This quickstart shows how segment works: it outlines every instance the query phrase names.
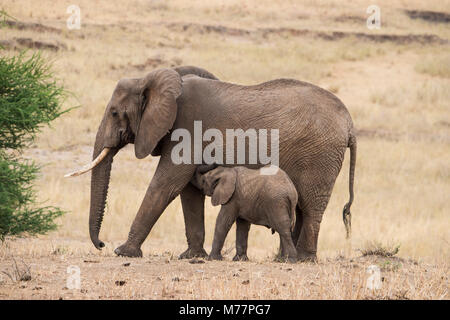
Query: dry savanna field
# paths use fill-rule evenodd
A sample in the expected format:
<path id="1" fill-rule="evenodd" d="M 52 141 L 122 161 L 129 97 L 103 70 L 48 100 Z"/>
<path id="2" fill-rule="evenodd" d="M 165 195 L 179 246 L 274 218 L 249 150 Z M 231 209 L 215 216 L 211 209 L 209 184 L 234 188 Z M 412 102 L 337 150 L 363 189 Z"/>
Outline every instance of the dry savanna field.
<path id="1" fill-rule="evenodd" d="M 274 0 L 146 1 L 142 0 L 122 1 L 34 1 L 0 0 L 0 7 L 17 19 L 0 29 L 1 54 L 13 55 L 23 48 L 39 49 L 52 61 L 59 81 L 73 94 L 66 102 L 66 107 L 79 106 L 44 129 L 35 145 L 24 154 L 43 166 L 38 183 L 38 199 L 68 211 L 59 221 L 59 230 L 34 238 L 7 239 L 0 247 L 0 299 L 275 299 L 448 299 L 450 244 L 450 164 L 450 1 L 377 1 L 381 11 L 381 29 L 369 30 L 366 25 L 368 1 L 278 1 Z M 187 248 L 180 199 L 173 201 L 160 218 L 143 246 L 144 258 L 117 258 L 112 250 L 125 241 L 159 158 L 135 159 L 133 147 L 127 146 L 115 157 L 105 216 L 100 236 L 107 246 L 100 252 L 90 243 L 88 229 L 90 174 L 66 180 L 62 175 L 90 161 L 96 131 L 116 83 L 121 78 L 142 76 L 155 68 L 194 64 L 207 69 L 224 81 L 250 85 L 277 78 L 293 78 L 314 83 L 336 94 L 348 108 L 357 130 L 358 147 L 351 241 L 347 243 L 341 213 L 348 198 L 349 151 L 320 226 L 318 263 L 287 264 L 272 262 L 280 240 L 264 227 L 252 226 L 249 241 L 249 262 L 232 262 L 235 236 L 232 228 L 225 245 L 225 262 L 177 260 L 177 256 Z M 207 200 L 205 250 L 210 251 L 217 208 Z M 69 30 L 66 25 L 68 5 L 77 4 L 81 10 L 81 30 Z M 68 266 L 76 266 L 80 269 L 81 290 L 67 288 Z M 372 264 L 381 270 L 381 287 L 372 291 L 367 285 Z"/>

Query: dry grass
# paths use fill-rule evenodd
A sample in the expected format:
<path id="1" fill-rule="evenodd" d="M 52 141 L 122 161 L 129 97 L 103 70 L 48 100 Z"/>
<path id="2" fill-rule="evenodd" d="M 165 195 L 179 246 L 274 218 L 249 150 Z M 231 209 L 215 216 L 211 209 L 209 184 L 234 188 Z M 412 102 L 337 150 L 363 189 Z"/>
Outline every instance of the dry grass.
<path id="1" fill-rule="evenodd" d="M 450 55 L 447 51 L 447 53 L 438 55 L 432 55 L 428 56 L 424 59 L 421 59 L 416 65 L 416 70 L 419 72 L 431 75 L 432 76 L 437 76 L 446 78 L 450 78 Z"/>
<path id="2" fill-rule="evenodd" d="M 33 278 L 26 282 L 12 282 L 5 278 L 0 286 L 0 298 L 29 299 L 206 299 L 405 299 L 448 299 L 448 265 L 444 263 L 438 264 L 430 264 L 409 259 L 374 256 L 347 258 L 338 255 L 322 260 L 318 263 L 288 264 L 273 262 L 270 258 L 255 259 L 251 262 L 236 262 L 226 261 L 197 263 L 204 260 L 189 261 L 176 259 L 176 252 L 183 248 L 151 238 L 153 253 L 137 259 L 115 257 L 111 250 L 98 255 L 88 243 L 71 240 L 57 240 L 58 246 L 47 240 L 19 240 L 9 243 L 9 248 L 0 248 L 0 269 L 11 263 L 10 251 L 22 257 L 30 266 Z M 80 268 L 80 290 L 67 288 L 68 266 L 76 266 Z M 372 290 L 366 285 L 370 274 L 367 270 L 376 266 L 380 271 L 381 288 Z M 231 255 L 225 257 L 230 260 Z"/>
<path id="3" fill-rule="evenodd" d="M 388 257 L 392 257 L 396 255 L 399 251 L 400 249 L 400 245 L 392 245 L 394 244 L 385 245 L 381 243 L 377 242 L 370 242 L 362 249 L 360 249 L 362 256 L 373 256 Z"/>
<path id="4" fill-rule="evenodd" d="M 448 73 L 448 44 L 386 41 L 376 42 L 350 37 L 328 40 L 308 34 L 294 36 L 288 32 L 263 33 L 257 30 L 280 27 L 325 32 L 338 31 L 407 36 L 426 33 L 449 40 L 450 32 L 448 25 L 407 18 L 403 1 L 382 2 L 382 30 L 369 31 L 365 26 L 367 2 L 306 1 L 301 4 L 289 1 L 190 1 L 110 1 L 110 6 L 86 0 L 77 2 L 82 11 L 82 28 L 78 31 L 68 31 L 65 26 L 69 1 L 42 1 L 37 5 L 18 1 L 1 4 L 5 10 L 22 22 L 36 22 L 62 30 L 41 32 L 31 29 L 1 29 L 2 39 L 25 38 L 64 44 L 68 48 L 44 53 L 54 61 L 58 77 L 75 96 L 67 104 L 81 106 L 54 123 L 52 129 L 45 129 L 36 145 L 25 154 L 45 165 L 39 181 L 39 198 L 71 212 L 60 220 L 60 230 L 36 240 L 9 240 L 0 249 L 0 271 L 10 267 L 13 255 L 31 266 L 33 278 L 23 289 L 6 279 L 0 287 L 0 298 L 194 298 L 417 298 L 448 299 L 449 221 L 450 166 L 450 115 L 448 107 L 450 84 Z M 119 78 L 140 76 L 156 68 L 178 64 L 202 66 L 226 81 L 249 84 L 282 77 L 289 77 L 313 82 L 336 93 L 349 109 L 359 133 L 352 241 L 347 244 L 340 211 L 348 199 L 348 154 L 322 222 L 319 243 L 319 264 L 282 265 L 270 262 L 278 247 L 278 238 L 263 227 L 252 226 L 249 245 L 250 264 L 217 262 L 198 265 L 167 259 L 185 250 L 184 223 L 178 198 L 167 208 L 143 246 L 144 259 L 132 259 L 130 268 L 123 268 L 122 263 L 129 260 L 113 257 L 113 249 L 124 241 L 159 159 L 136 160 L 131 146 L 124 149 L 115 158 L 105 219 L 100 236 L 108 246 L 100 253 L 88 242 L 89 175 L 63 180 L 63 174 L 90 159 L 94 137 L 105 107 Z M 382 257 L 357 258 L 370 242 L 401 244 L 398 257 L 386 264 Z M 385 269 L 387 281 L 380 292 L 367 292 L 364 288 L 367 266 L 374 263 Z M 84 292 L 65 291 L 66 267 L 71 264 L 81 265 L 84 276 Z M 408 9 L 450 12 L 449 2 L 408 1 Z M 213 208 L 208 201 L 206 209 L 206 251 L 210 249 L 217 208 Z M 235 235 L 229 235 L 225 248 L 233 248 Z M 220 26 L 219 31 L 208 32 L 202 25 Z M 127 281 L 123 287 L 114 284 L 121 280 Z M 401 258 L 403 267 L 396 267 Z M 89 264 L 83 260 L 100 261 Z M 171 281 L 178 276 L 182 281 Z M 259 272 L 266 276 L 255 276 Z"/>
<path id="5" fill-rule="evenodd" d="M 2 273 L 8 277 L 12 282 L 25 281 L 29 281 L 32 279 L 31 274 L 30 267 L 23 262 L 20 264 L 13 258 L 15 257 L 11 257 L 12 263 L 10 268 L 2 271 L 0 272 Z"/>

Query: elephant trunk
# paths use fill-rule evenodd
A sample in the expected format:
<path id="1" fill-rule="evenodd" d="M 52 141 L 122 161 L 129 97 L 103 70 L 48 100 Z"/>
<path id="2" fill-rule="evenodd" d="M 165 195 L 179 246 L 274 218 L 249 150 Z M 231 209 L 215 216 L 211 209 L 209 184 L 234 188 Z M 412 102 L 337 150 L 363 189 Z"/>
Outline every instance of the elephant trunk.
<path id="1" fill-rule="evenodd" d="M 201 176 L 207 172 L 212 170 L 218 167 L 218 165 L 216 164 L 212 164 L 206 165 L 199 165 L 196 170 L 192 179 L 191 182 L 197 189 L 202 190 L 203 190 L 202 184 L 201 181 Z"/>
<path id="2" fill-rule="evenodd" d="M 110 178 L 111 169 L 114 155 L 117 153 L 118 149 L 114 148 L 111 148 L 102 161 L 95 166 L 92 170 L 91 181 L 90 210 L 89 219 L 89 230 L 91 241 L 98 250 L 104 247 L 104 243 L 99 240 L 99 234 L 104 213 Z M 93 156 L 95 160 L 104 149 L 103 147 L 102 130 L 102 125 L 101 125 L 95 141 Z"/>

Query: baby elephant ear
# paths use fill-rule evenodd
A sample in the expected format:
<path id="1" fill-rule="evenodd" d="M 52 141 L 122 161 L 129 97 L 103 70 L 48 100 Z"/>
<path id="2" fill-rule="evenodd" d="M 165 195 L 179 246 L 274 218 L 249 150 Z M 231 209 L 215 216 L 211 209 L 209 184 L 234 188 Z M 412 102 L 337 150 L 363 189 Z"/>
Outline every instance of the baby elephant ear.
<path id="1" fill-rule="evenodd" d="M 180 75 L 172 69 L 161 69 L 149 73 L 142 81 L 142 93 L 144 96 L 142 110 L 142 115 L 140 119 L 135 140 L 135 154 L 137 158 L 141 159 L 147 156 L 154 150 L 158 143 L 167 133 L 172 127 L 175 121 L 177 113 L 177 105 L 176 100 L 180 95 L 182 91 L 182 85 Z"/>
<path id="2" fill-rule="evenodd" d="M 234 169 L 230 168 L 221 168 L 215 170 L 220 170 L 217 176 L 219 179 L 217 184 L 212 195 L 211 201 L 213 206 L 216 206 L 225 204 L 229 201 L 233 194 L 235 190 L 237 173 Z"/>

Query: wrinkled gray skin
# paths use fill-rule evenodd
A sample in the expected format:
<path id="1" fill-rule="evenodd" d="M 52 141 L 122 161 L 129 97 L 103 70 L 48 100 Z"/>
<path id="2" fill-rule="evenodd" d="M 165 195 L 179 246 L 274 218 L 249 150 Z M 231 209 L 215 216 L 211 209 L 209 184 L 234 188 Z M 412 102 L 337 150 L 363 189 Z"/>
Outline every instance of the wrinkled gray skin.
<path id="1" fill-rule="evenodd" d="M 106 147 L 113 149 L 107 156 L 92 172 L 89 226 L 91 240 L 97 249 L 105 246 L 98 238 L 105 206 L 113 157 L 126 143 L 134 143 L 136 157 L 142 159 L 149 155 L 160 156 L 159 163 L 130 230 L 127 241 L 114 251 L 119 255 L 133 257 L 142 256 L 141 245 L 168 204 L 180 194 L 185 222 L 188 248 L 179 258 L 206 256 L 203 246 L 204 240 L 204 194 L 189 182 L 193 178 L 197 165 L 193 164 L 174 165 L 171 158 L 171 150 L 179 141 L 171 141 L 169 132 L 178 128 L 185 128 L 194 138 L 193 127 L 194 120 L 202 120 L 203 130 L 216 127 L 222 134 L 226 145 L 226 129 L 279 129 L 279 167 L 285 171 L 291 179 L 298 192 L 298 207 L 293 238 L 297 251 L 297 257 L 302 260 L 316 260 L 317 243 L 320 224 L 337 176 L 341 168 L 347 146 L 351 148 L 350 173 L 350 201 L 345 205 L 343 215 L 349 227 L 350 207 L 353 200 L 353 182 L 356 153 L 356 142 L 351 117 L 342 102 L 330 92 L 308 83 L 287 79 L 275 80 L 252 86 L 245 86 L 222 82 L 206 71 L 195 67 L 182 67 L 174 69 L 161 69 L 150 72 L 146 77 L 135 79 L 123 79 L 119 81 L 106 108 L 105 113 L 97 133 L 94 149 L 94 159 Z M 246 167 L 259 168 L 264 164 L 250 165 L 244 163 Z M 268 142 L 268 155 L 272 151 Z M 203 148 L 209 143 L 204 141 Z"/>
<path id="2" fill-rule="evenodd" d="M 262 175 L 259 170 L 250 169 L 245 167 L 218 167 L 203 173 L 204 169 L 199 165 L 192 183 L 207 195 L 212 197 L 213 206 L 222 205 L 216 221 L 212 250 L 209 256 L 210 260 L 222 260 L 221 252 L 226 237 L 232 225 L 236 220 L 236 254 L 232 261 L 248 261 L 247 253 L 248 235 L 251 223 L 268 227 L 280 235 L 281 257 L 282 261 L 297 262 L 297 252 L 291 234 L 295 224 L 296 207 L 298 200 L 297 192 L 293 184 L 285 172 L 280 169 L 273 175 Z"/>

